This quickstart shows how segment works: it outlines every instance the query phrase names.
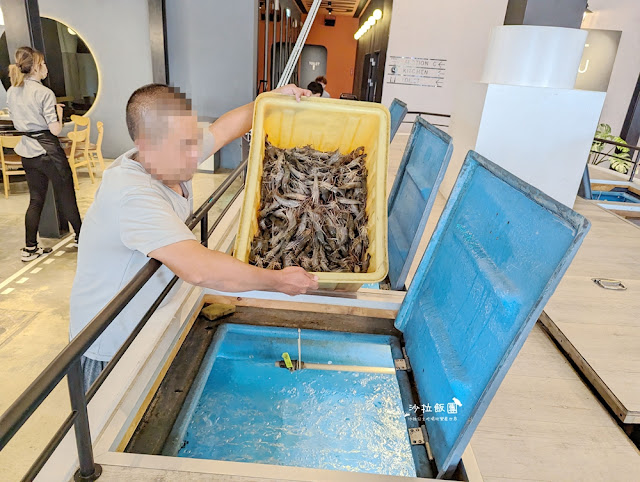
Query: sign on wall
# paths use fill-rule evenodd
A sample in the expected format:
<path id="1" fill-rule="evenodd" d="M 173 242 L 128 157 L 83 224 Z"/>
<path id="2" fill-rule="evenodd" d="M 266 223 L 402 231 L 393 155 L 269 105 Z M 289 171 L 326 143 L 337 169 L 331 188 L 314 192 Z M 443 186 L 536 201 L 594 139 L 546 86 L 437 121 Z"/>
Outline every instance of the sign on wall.
<path id="1" fill-rule="evenodd" d="M 398 56 L 390 56 L 387 62 L 386 82 L 390 84 L 403 85 L 408 85 L 440 88 L 444 86 L 447 63 L 446 59 L 436 59 Z"/>
<path id="2" fill-rule="evenodd" d="M 618 31 L 594 29 L 585 29 L 588 33 L 578 75 L 576 81 L 575 88 L 585 90 L 607 92 L 622 32 Z"/>

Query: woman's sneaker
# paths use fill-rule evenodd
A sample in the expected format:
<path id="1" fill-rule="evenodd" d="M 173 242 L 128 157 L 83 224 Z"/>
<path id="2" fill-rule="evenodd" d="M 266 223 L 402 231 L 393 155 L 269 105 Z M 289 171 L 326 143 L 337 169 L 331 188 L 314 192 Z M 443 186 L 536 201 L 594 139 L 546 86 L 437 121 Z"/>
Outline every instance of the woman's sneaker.
<path id="1" fill-rule="evenodd" d="M 21 258 L 23 262 L 28 262 L 38 258 L 42 255 L 47 254 L 52 252 L 52 249 L 48 247 L 26 247 L 21 249 Z"/>

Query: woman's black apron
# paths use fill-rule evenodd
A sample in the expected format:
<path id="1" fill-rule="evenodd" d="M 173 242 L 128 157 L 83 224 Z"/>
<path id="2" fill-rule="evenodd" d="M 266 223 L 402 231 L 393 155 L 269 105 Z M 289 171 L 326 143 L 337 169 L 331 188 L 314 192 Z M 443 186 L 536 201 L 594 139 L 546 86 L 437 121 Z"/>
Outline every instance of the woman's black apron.
<path id="1" fill-rule="evenodd" d="M 67 188 L 73 190 L 75 199 L 75 191 L 71 169 L 66 155 L 61 145 L 58 137 L 53 134 L 48 130 L 23 132 L 22 134 L 37 141 L 45 151 L 47 159 L 42 162 L 51 162 L 59 174 L 67 184 Z M 52 193 L 48 193 L 47 197 L 41 218 L 39 229 L 40 234 L 45 237 L 49 237 L 58 238 L 69 232 L 68 221 L 60 208 L 61 204 L 58 193 L 52 190 Z M 51 205 L 49 197 L 52 194 L 55 201 L 55 206 Z M 51 183 L 48 188 L 51 190 Z"/>
<path id="2" fill-rule="evenodd" d="M 65 180 L 72 178 L 72 174 L 67 157 L 61 145 L 58 137 L 53 134 L 48 130 L 41 130 L 43 131 L 23 132 L 22 134 L 37 141 L 45 151 L 47 156 L 51 162 L 53 162 L 59 172 Z"/>

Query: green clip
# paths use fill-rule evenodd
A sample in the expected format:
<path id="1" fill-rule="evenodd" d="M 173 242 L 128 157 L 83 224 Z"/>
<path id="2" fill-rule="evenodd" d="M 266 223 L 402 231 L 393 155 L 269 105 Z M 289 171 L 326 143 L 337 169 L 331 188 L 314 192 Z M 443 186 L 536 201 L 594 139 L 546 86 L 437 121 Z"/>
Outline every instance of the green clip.
<path id="1" fill-rule="evenodd" d="M 282 354 L 282 357 L 285 363 L 286 368 L 291 369 L 289 370 L 293 369 L 293 365 L 290 358 L 289 354 L 286 352 Z"/>

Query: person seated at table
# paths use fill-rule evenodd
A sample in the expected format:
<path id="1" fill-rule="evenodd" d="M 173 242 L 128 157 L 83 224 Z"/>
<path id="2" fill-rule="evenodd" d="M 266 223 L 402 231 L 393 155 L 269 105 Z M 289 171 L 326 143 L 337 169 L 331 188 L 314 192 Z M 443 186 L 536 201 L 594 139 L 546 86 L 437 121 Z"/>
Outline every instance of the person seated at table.
<path id="1" fill-rule="evenodd" d="M 318 76 L 315 80 L 315 82 L 319 83 L 322 87 L 323 88 L 323 92 L 322 97 L 326 98 L 330 98 L 331 97 L 326 88 L 328 82 L 326 77 L 324 76 Z"/>
<path id="2" fill-rule="evenodd" d="M 316 82 L 312 82 L 308 84 L 307 89 L 307 90 L 311 91 L 313 97 L 322 97 L 323 95 L 323 90 L 322 85 Z"/>
<path id="3" fill-rule="evenodd" d="M 82 223 L 77 204 L 71 169 L 65 153 L 58 138 L 63 126 L 61 104 L 57 104 L 54 92 L 41 84 L 41 80 L 47 77 L 48 70 L 42 53 L 29 47 L 19 47 L 15 54 L 15 63 L 9 66 L 11 85 L 7 92 L 7 103 L 15 129 L 22 132 L 22 138 L 13 151 L 21 157 L 30 196 L 30 200 L 25 217 L 26 245 L 21 251 L 22 261 L 27 262 L 35 259 L 44 254 L 51 252 L 51 248 L 39 247 L 37 237 L 41 215 L 50 181 L 62 214 L 71 224 L 75 232 L 75 246 L 77 246 Z"/>

